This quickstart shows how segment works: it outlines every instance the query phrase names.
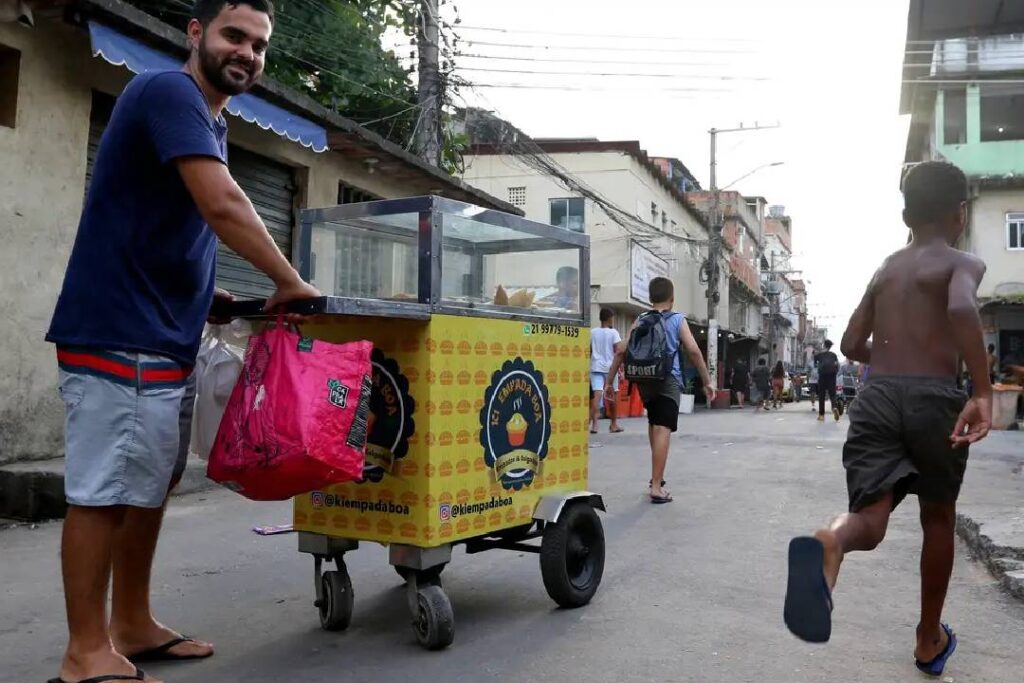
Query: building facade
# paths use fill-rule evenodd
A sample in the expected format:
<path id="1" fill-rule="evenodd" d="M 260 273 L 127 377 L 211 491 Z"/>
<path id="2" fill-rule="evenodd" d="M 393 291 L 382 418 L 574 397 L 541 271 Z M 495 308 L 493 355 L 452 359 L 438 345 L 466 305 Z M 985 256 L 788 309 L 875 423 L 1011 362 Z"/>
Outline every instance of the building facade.
<path id="1" fill-rule="evenodd" d="M 905 85 L 900 112 L 912 116 L 905 157 L 907 167 L 926 160 L 946 160 L 960 167 L 970 179 L 969 221 L 959 247 L 980 257 L 988 267 L 979 292 L 986 342 L 993 345 L 1003 364 L 1024 362 L 1024 34 L 939 39 L 928 50 L 914 49 L 925 56 L 907 55 L 907 62 L 918 65 L 917 78 Z"/>
<path id="2" fill-rule="evenodd" d="M 721 191 L 717 193 L 702 191 L 691 191 L 686 196 L 701 212 L 710 217 L 714 214 L 716 203 L 722 217 L 722 243 L 729 281 L 728 300 L 728 317 L 720 322 L 726 330 L 723 353 L 726 367 L 731 367 L 739 358 L 752 367 L 762 352 L 764 321 L 762 309 L 768 302 L 762 291 L 761 273 L 764 232 L 764 217 L 757 207 L 736 191 Z"/>

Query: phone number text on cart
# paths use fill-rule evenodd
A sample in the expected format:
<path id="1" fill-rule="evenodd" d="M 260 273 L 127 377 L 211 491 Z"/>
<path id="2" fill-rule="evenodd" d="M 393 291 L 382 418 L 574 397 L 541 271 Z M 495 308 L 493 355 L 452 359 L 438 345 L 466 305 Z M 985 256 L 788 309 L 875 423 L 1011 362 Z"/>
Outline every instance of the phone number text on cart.
<path id="1" fill-rule="evenodd" d="M 524 326 L 524 335 L 550 335 L 563 336 L 571 338 L 578 338 L 582 332 L 579 327 L 568 325 L 546 324 L 541 324 L 533 323 Z"/>

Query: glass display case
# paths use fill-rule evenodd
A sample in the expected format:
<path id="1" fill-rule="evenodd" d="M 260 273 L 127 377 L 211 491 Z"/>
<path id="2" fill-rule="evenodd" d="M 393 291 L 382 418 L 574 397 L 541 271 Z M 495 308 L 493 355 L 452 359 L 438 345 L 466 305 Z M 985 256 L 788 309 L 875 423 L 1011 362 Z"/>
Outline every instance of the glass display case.
<path id="1" fill-rule="evenodd" d="M 558 319 L 577 324 L 589 324 L 589 238 L 584 234 L 440 197 L 428 196 L 309 209 L 302 212 L 298 265 L 301 275 L 320 289 L 327 297 L 376 303 L 373 307 L 384 312 L 386 304 L 434 312 L 505 319 Z"/>

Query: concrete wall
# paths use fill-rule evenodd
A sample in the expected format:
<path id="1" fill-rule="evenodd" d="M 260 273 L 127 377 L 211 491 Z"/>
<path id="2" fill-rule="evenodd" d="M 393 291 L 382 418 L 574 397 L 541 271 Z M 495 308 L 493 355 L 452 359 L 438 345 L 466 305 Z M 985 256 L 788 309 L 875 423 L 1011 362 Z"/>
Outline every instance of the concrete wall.
<path id="1" fill-rule="evenodd" d="M 43 341 L 61 285 L 82 207 L 92 89 L 117 95 L 132 74 L 91 56 L 87 34 L 68 25 L 40 22 L 34 30 L 0 23 L 0 45 L 21 50 L 17 124 L 15 128 L 0 127 L 0 289 L 0 320 L 0 463 L 18 459 L 39 459 L 61 455 L 63 409 L 55 391 L 56 371 L 54 349 Z M 335 153 L 318 154 L 229 115 L 230 142 L 297 168 L 299 203 L 310 206 L 328 206 L 336 204 L 339 180 L 386 198 L 421 194 L 427 189 L 396 181 L 384 174 L 368 174 L 362 164 Z"/>
<path id="2" fill-rule="evenodd" d="M 0 250 L 0 317 L 4 322 L 0 330 L 0 461 L 57 455 L 62 451 L 62 407 L 55 392 L 56 364 L 53 348 L 43 341 L 81 212 L 91 94 L 76 75 L 83 71 L 83 52 L 78 33 L 64 27 L 28 29 L 0 23 L 0 44 L 21 50 L 16 128 L 0 127 Z"/>
<path id="3" fill-rule="evenodd" d="M 1007 296 L 1015 294 L 1024 294 L 1024 250 L 1007 250 L 1006 214 L 1024 212 L 1024 189 L 1014 190 L 998 190 L 982 189 L 971 205 L 971 218 L 969 247 L 971 252 L 983 259 L 988 267 L 985 277 L 979 289 L 979 297 Z"/>
<path id="4" fill-rule="evenodd" d="M 660 212 L 665 210 L 670 227 L 675 220 L 677 234 L 701 240 L 708 238 L 705 229 L 648 171 L 627 154 L 615 152 L 552 155 L 555 161 L 609 200 L 646 223 L 651 223 L 651 202 L 658 206 L 660 230 Z M 629 244 L 633 237 L 622 227 L 610 219 L 598 205 L 588 200 L 584 207 L 585 230 L 591 238 L 591 285 L 598 287 L 594 316 L 600 304 L 624 304 L 623 310 L 639 310 L 638 303 L 630 298 Z M 549 200 L 574 196 L 553 178 L 535 171 L 514 157 L 501 155 L 466 156 L 465 181 L 499 198 L 509 199 L 509 188 L 525 187 L 526 199 L 522 206 L 528 219 L 550 223 Z M 703 248 L 675 240 L 667 235 L 646 246 L 669 260 L 670 276 L 676 287 L 676 308 L 700 319 L 706 318 L 705 286 L 699 283 L 698 274 Z M 727 282 L 722 292 L 722 313 L 729 298 Z"/>

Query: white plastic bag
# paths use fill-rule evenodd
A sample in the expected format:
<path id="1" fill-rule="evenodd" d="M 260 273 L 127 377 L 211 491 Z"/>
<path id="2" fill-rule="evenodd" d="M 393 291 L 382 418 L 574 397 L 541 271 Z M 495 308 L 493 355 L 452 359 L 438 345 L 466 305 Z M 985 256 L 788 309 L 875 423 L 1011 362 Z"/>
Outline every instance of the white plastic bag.
<path id="1" fill-rule="evenodd" d="M 209 327 L 200 347 L 195 367 L 196 385 L 196 398 L 192 429 L 192 450 L 203 460 L 207 460 L 214 443 L 223 414 L 235 384 L 243 366 L 243 352 L 230 345 L 221 338 L 221 326 L 214 325 Z"/>

